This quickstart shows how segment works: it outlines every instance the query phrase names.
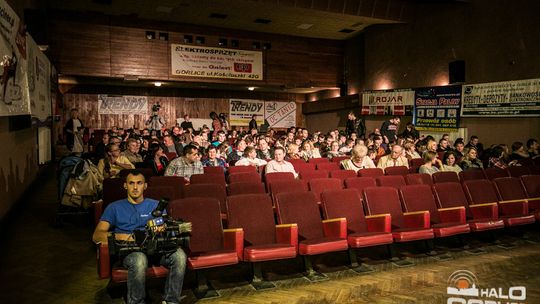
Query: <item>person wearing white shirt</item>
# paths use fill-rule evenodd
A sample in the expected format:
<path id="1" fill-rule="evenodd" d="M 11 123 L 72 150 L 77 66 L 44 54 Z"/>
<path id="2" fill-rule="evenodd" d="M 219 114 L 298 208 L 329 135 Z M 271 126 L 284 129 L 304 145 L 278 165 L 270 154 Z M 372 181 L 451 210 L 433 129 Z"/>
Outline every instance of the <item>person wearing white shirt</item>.
<path id="1" fill-rule="evenodd" d="M 257 156 L 257 152 L 255 148 L 250 146 L 247 146 L 244 151 L 243 156 L 240 160 L 235 163 L 235 166 L 254 166 L 258 168 L 261 166 L 265 165 L 268 163 L 264 160 L 260 159 L 255 156 Z"/>
<path id="2" fill-rule="evenodd" d="M 285 155 L 285 151 L 283 147 L 276 147 L 274 151 L 274 160 L 271 161 L 267 163 L 265 173 L 266 171 L 266 174 L 274 172 L 290 172 L 294 174 L 295 178 L 297 178 L 298 174 L 295 170 L 293 166 L 290 162 L 284 160 Z"/>
<path id="3" fill-rule="evenodd" d="M 371 168 L 376 168 L 374 162 L 367 156 L 368 148 L 364 145 L 355 145 L 351 151 L 351 158 L 341 161 L 341 166 L 346 170 L 353 170 L 357 173 L 360 169 Z"/>

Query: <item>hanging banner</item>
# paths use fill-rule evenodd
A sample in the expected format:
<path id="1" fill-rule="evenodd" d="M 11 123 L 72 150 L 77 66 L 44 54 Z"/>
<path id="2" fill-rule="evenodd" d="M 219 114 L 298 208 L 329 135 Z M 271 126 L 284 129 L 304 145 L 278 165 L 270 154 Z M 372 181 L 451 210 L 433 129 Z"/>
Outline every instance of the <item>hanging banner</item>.
<path id="1" fill-rule="evenodd" d="M 147 115 L 148 111 L 148 98 L 145 96 L 118 96 L 98 95 L 98 114 L 134 114 Z"/>
<path id="2" fill-rule="evenodd" d="M 38 46 L 30 36 L 27 36 L 28 66 L 27 64 L 28 86 L 31 116 L 41 122 L 45 122 L 48 118 L 51 118 L 51 66 L 47 57 L 40 51 Z"/>
<path id="3" fill-rule="evenodd" d="M 296 102 L 270 102 L 266 101 L 265 104 L 265 123 L 267 123 L 270 128 L 288 128 L 296 125 Z"/>
<path id="4" fill-rule="evenodd" d="M 462 89 L 463 103 L 461 113 L 461 117 L 511 117 L 540 116 L 540 78 L 535 79 L 521 80 L 478 84 L 464 85 Z"/>
<path id="5" fill-rule="evenodd" d="M 405 90 L 396 90 L 374 91 L 369 91 L 362 94 L 362 115 L 411 115 L 414 102 L 414 91 L 409 89 Z"/>
<path id="6" fill-rule="evenodd" d="M 432 87 L 415 89 L 415 102 L 413 119 L 413 123 L 418 130 L 441 131 L 459 129 L 459 115 L 461 103 L 461 86 L 443 86 L 441 87 Z"/>
<path id="7" fill-rule="evenodd" d="M 236 49 L 232 49 L 185 45 L 175 44 L 171 44 L 171 61 L 172 75 L 191 77 L 228 79 L 255 80 L 263 80 L 263 59 L 261 51 L 248 51 Z"/>
<path id="8" fill-rule="evenodd" d="M 260 126 L 264 123 L 264 101 L 257 100 L 241 99 L 229 99 L 229 124 L 232 126 L 248 126 L 251 120 L 253 115 L 257 115 L 256 117 L 257 125 Z"/>

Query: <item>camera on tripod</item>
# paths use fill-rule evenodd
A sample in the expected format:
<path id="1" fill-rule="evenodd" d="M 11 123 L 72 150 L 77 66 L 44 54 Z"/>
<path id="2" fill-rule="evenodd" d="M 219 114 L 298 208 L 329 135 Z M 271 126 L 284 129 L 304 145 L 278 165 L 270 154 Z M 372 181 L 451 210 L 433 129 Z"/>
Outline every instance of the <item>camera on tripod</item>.
<path id="1" fill-rule="evenodd" d="M 164 215 L 164 211 L 170 200 L 166 198 L 162 198 L 159 202 L 157 206 L 152 212 L 153 219 L 148 220 L 144 230 L 138 230 L 134 231 L 134 236 L 135 242 L 116 241 L 114 234 L 109 235 L 109 254 L 112 256 L 124 257 L 133 252 L 143 252 L 149 256 L 171 253 L 175 252 L 179 247 L 188 248 L 189 246 L 190 234 L 192 226 L 190 222 L 186 222 L 180 219 L 178 220 L 173 219 L 167 215 Z"/>

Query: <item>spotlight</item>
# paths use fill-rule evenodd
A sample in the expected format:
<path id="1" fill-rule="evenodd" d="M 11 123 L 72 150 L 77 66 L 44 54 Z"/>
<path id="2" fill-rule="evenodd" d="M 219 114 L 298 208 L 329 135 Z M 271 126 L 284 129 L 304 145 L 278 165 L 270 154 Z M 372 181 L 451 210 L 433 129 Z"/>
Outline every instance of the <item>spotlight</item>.
<path id="1" fill-rule="evenodd" d="M 247 89 L 250 91 L 254 91 L 255 89 L 255 87 L 248 87 Z"/>
<path id="2" fill-rule="evenodd" d="M 154 85 L 156 87 L 161 87 L 162 85 L 162 83 L 160 82 L 155 82 Z"/>

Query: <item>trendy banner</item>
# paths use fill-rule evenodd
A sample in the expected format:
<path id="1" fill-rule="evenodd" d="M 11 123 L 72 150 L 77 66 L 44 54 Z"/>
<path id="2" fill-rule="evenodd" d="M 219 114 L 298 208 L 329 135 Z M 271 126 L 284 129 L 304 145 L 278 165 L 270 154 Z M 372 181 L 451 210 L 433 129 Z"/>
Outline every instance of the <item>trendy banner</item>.
<path id="1" fill-rule="evenodd" d="M 230 79 L 253 80 L 263 80 L 263 65 L 262 52 L 258 51 L 248 51 L 236 49 L 217 48 L 175 44 L 171 44 L 171 59 L 172 75 L 192 77 Z"/>
<path id="2" fill-rule="evenodd" d="M 411 115 L 414 102 L 414 90 L 386 90 L 384 91 L 369 91 L 362 94 L 362 115 Z"/>
<path id="3" fill-rule="evenodd" d="M 27 36 L 28 64 L 27 69 L 28 67 L 28 87 L 30 102 L 30 109 L 32 117 L 37 118 L 40 122 L 44 122 L 52 116 L 51 109 L 51 65 L 47 57 L 39 50 L 38 46 L 30 36 Z"/>
<path id="4" fill-rule="evenodd" d="M 98 95 L 98 114 L 134 114 L 147 115 L 148 111 L 148 98 L 145 96 L 116 96 Z"/>
<path id="5" fill-rule="evenodd" d="M 248 126 L 253 116 L 253 115 L 257 115 L 256 120 L 259 127 L 264 123 L 264 101 L 244 99 L 229 99 L 229 124 L 232 126 Z"/>
<path id="6" fill-rule="evenodd" d="M 418 130 L 441 131 L 459 128 L 459 116 L 461 101 L 461 86 L 444 86 L 440 87 L 432 87 L 415 89 L 415 103 L 413 119 L 413 123 Z"/>
<path id="7" fill-rule="evenodd" d="M 466 117 L 507 117 L 540 116 L 540 78 L 534 79 L 500 82 L 468 85 L 464 85 L 462 89 L 463 103 L 461 112 L 461 116 Z"/>
<path id="8" fill-rule="evenodd" d="M 296 125 L 296 102 L 270 102 L 266 101 L 265 104 L 265 122 L 272 128 L 288 128 Z"/>

